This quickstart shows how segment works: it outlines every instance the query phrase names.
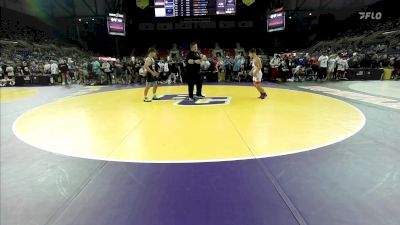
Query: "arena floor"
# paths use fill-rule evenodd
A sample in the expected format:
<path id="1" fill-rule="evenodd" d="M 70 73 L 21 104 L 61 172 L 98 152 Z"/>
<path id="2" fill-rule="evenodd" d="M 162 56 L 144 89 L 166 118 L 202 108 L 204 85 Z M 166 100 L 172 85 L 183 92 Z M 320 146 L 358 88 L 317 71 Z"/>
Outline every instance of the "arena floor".
<path id="1" fill-rule="evenodd" d="M 396 81 L 318 82 L 310 82 L 281 84 L 265 83 L 269 96 L 264 100 L 257 99 L 257 91 L 248 84 L 208 84 L 203 87 L 207 98 L 193 103 L 185 100 L 186 86 L 163 86 L 158 90 L 163 99 L 150 103 L 143 103 L 143 88 L 136 86 L 94 86 L 1 88 L 1 224 L 46 225 L 161 225 L 259 225 L 263 224 L 284 225 L 399 225 L 400 217 L 400 83 Z"/>

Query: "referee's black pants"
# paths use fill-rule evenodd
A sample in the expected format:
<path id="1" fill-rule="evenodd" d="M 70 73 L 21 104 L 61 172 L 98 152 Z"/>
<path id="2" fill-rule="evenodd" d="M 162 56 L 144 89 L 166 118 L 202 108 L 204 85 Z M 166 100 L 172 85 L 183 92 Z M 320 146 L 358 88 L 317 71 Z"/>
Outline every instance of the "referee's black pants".
<path id="1" fill-rule="evenodd" d="M 196 74 L 195 76 L 191 77 L 188 78 L 188 84 L 189 96 L 190 98 L 194 98 L 193 91 L 194 93 L 194 85 L 196 85 L 196 94 L 197 96 L 201 96 L 202 94 L 202 79 L 200 75 L 201 74 Z"/>

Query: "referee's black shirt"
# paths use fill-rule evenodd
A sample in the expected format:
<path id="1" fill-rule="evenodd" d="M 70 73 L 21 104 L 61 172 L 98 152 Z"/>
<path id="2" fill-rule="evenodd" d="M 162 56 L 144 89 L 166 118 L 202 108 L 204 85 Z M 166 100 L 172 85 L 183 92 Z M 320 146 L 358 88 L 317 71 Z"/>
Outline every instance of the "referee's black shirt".
<path id="1" fill-rule="evenodd" d="M 198 76 L 200 71 L 200 64 L 189 64 L 188 61 L 191 60 L 196 61 L 201 59 L 200 54 L 199 52 L 195 51 L 190 51 L 187 56 L 186 61 L 186 71 L 189 79 L 194 76 Z"/>

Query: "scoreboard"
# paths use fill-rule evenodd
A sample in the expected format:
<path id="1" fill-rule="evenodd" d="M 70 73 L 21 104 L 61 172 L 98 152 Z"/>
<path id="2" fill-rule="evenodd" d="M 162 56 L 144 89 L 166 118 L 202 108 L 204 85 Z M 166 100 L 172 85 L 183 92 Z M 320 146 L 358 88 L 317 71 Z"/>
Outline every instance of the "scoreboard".
<path id="1" fill-rule="evenodd" d="M 118 14 L 113 14 L 111 12 L 107 18 L 107 22 L 108 32 L 110 35 L 114 35 L 125 36 L 125 20 L 124 15 Z"/>
<path id="2" fill-rule="evenodd" d="M 267 26 L 268 32 L 278 31 L 286 29 L 285 28 L 285 13 L 282 7 L 273 11 L 268 17 L 267 22 Z"/>
<path id="3" fill-rule="evenodd" d="M 185 17 L 200 16 L 223 15 L 234 15 L 236 12 L 236 0 L 155 0 L 155 17 Z"/>

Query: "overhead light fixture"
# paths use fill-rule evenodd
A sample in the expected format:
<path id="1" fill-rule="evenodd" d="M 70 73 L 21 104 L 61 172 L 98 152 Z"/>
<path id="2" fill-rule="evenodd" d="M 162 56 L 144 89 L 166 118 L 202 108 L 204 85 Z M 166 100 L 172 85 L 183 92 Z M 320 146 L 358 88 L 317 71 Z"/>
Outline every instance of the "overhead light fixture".
<path id="1" fill-rule="evenodd" d="M 311 16 L 312 14 L 310 11 L 309 15 Z"/>
<path id="2" fill-rule="evenodd" d="M 290 17 L 289 15 L 289 19 L 292 19 L 291 15 Z"/>
<path id="3" fill-rule="evenodd" d="M 93 21 L 96 19 L 92 18 L 92 22 Z"/>

